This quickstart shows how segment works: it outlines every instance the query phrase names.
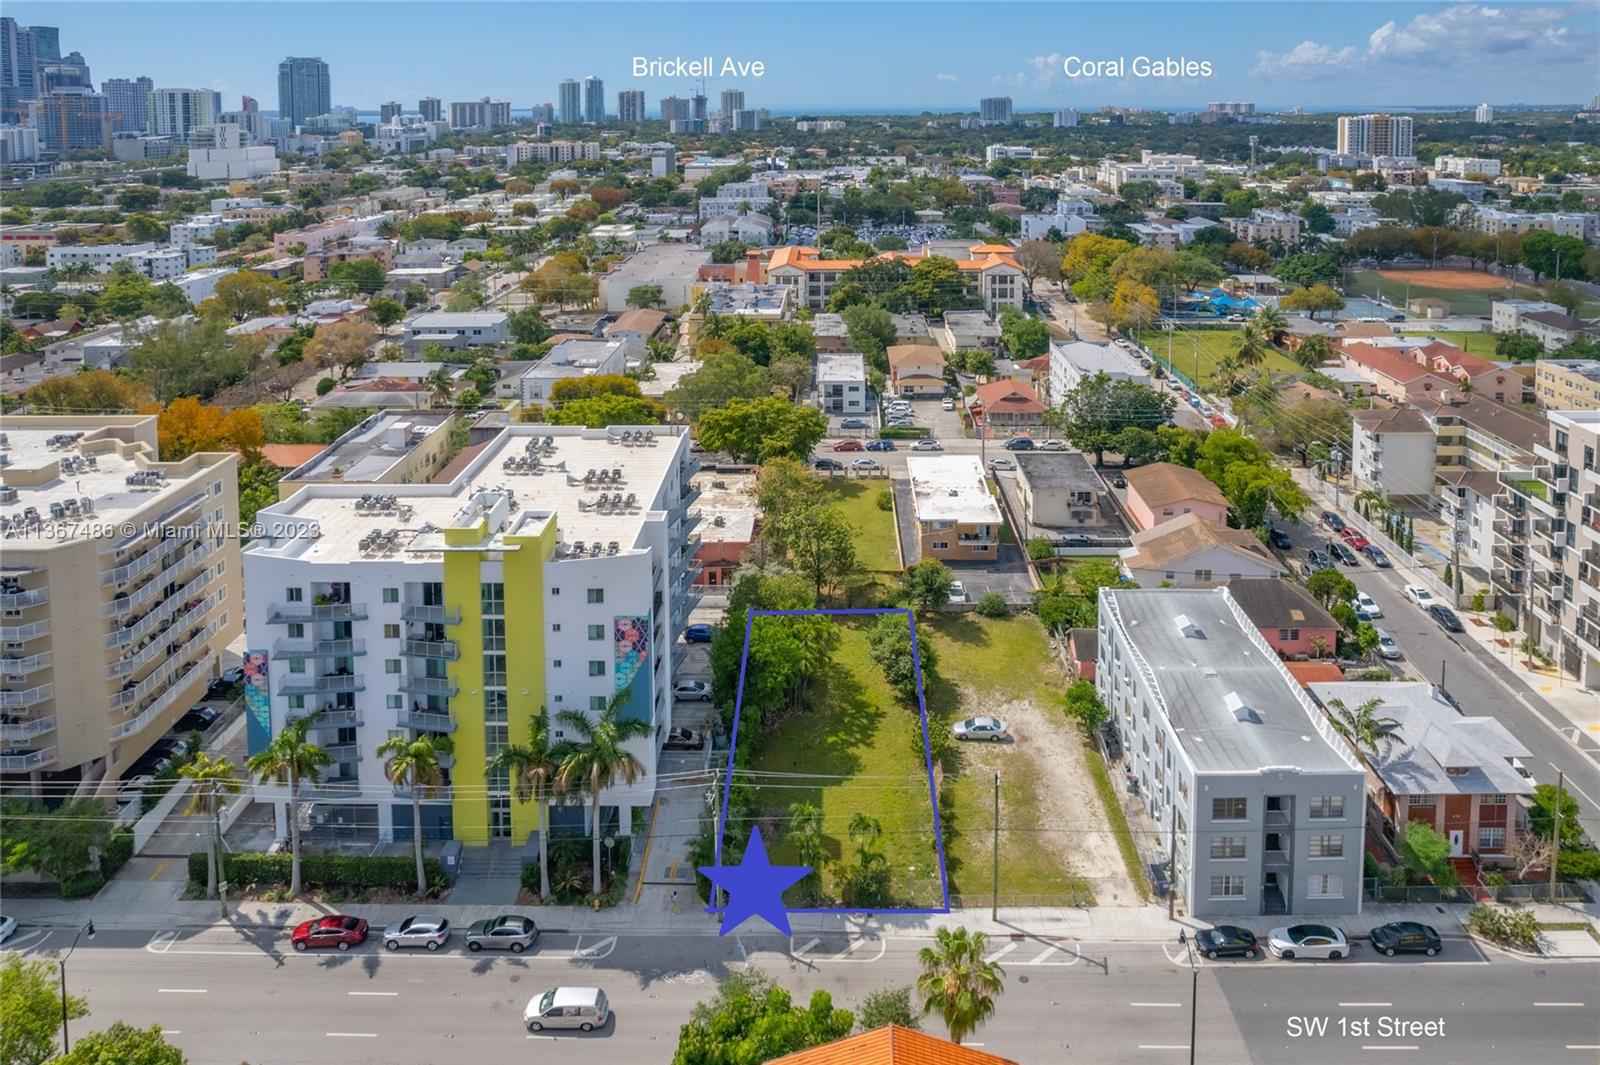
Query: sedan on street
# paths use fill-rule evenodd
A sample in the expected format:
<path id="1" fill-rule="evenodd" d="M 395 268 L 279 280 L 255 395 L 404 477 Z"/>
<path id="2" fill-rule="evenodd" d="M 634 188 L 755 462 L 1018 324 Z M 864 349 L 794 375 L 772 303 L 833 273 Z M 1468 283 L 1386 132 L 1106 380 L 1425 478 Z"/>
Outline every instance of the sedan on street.
<path id="1" fill-rule="evenodd" d="M 1379 627 L 1376 631 L 1378 635 L 1378 642 L 1376 650 L 1378 655 L 1388 660 L 1399 660 L 1403 655 L 1391 635 Z"/>
<path id="2" fill-rule="evenodd" d="M 989 467 L 993 470 L 1014 470 L 1018 467 L 1013 459 L 1001 456 L 989 459 Z"/>
<path id="3" fill-rule="evenodd" d="M 1347 567 L 1359 567 L 1359 558 L 1350 547 L 1343 543 L 1334 542 L 1329 545 L 1330 553 Z"/>
<path id="4" fill-rule="evenodd" d="M 853 468 L 859 471 L 873 471 L 882 469 L 883 467 L 877 460 L 869 458 L 860 458 L 855 460 L 851 464 Z"/>
<path id="5" fill-rule="evenodd" d="M 1042 451 L 1061 452 L 1068 450 L 1068 445 L 1065 441 L 1050 439 L 1038 442 L 1038 449 Z"/>
<path id="6" fill-rule="evenodd" d="M 841 429 L 865 429 L 869 428 L 869 423 L 863 419 L 857 418 L 847 418 L 842 420 L 839 424 Z"/>
<path id="7" fill-rule="evenodd" d="M 538 939 L 540 931 L 536 923 L 530 918 L 518 915 L 510 914 L 475 922 L 466 931 L 466 943 L 469 951 L 476 952 L 486 949 L 504 949 L 517 954 L 532 946 Z"/>
<path id="8" fill-rule="evenodd" d="M 952 732 L 957 740 L 982 740 L 997 741 L 1007 738 L 1009 734 L 1005 722 L 994 717 L 978 716 L 956 722 L 952 727 Z"/>
<path id="9" fill-rule="evenodd" d="M 882 439 L 876 439 L 866 443 L 865 450 L 875 452 L 891 452 L 896 450 L 895 444 L 892 440 Z"/>
<path id="10" fill-rule="evenodd" d="M 430 951 L 437 951 L 446 943 L 450 934 L 450 925 L 446 918 L 429 915 L 415 915 L 387 926 L 383 933 L 383 944 L 386 949 L 392 951 L 405 947 L 422 947 Z"/>
<path id="11" fill-rule="evenodd" d="M 1214 928 L 1198 931 L 1195 936 L 1196 949 L 1210 960 L 1225 956 L 1239 956 L 1249 959 L 1255 957 L 1258 950 L 1258 942 L 1254 933 L 1245 928 L 1229 925 L 1220 925 Z"/>
<path id="12" fill-rule="evenodd" d="M 1370 543 L 1360 551 L 1367 556 L 1374 566 L 1381 569 L 1386 568 L 1391 568 L 1391 563 L 1387 556 L 1382 549 Z"/>
<path id="13" fill-rule="evenodd" d="M 1360 620 L 1373 620 L 1383 618 L 1384 614 L 1381 608 L 1367 593 L 1359 592 L 1350 604 Z"/>
<path id="14" fill-rule="evenodd" d="M 1006 450 L 1015 451 L 1034 450 L 1036 446 L 1034 441 L 1030 438 L 1022 437 L 1007 440 L 1003 445 Z"/>
<path id="15" fill-rule="evenodd" d="M 910 450 L 915 451 L 942 451 L 943 447 L 941 443 L 936 440 L 926 438 L 918 440 L 912 444 Z"/>
<path id="16" fill-rule="evenodd" d="M 1445 631 L 1453 634 L 1464 632 L 1464 627 L 1455 613 L 1446 606 L 1437 603 L 1428 608 L 1428 613 Z"/>
<path id="17" fill-rule="evenodd" d="M 1317 548 L 1310 548 L 1307 553 L 1307 559 L 1310 566 L 1314 569 L 1332 568 L 1333 562 L 1327 551 Z"/>
<path id="18" fill-rule="evenodd" d="M 1274 956 L 1287 960 L 1297 958 L 1318 958 L 1337 960 L 1349 954 L 1349 944 L 1342 930 L 1323 925 L 1311 924 L 1300 924 L 1291 926 L 1275 928 L 1269 932 L 1268 949 Z"/>
<path id="19" fill-rule="evenodd" d="M 1330 511 L 1323 511 L 1320 517 L 1322 522 L 1326 527 L 1335 532 L 1340 532 L 1345 528 L 1344 523 L 1338 515 Z"/>
<path id="20" fill-rule="evenodd" d="M 815 469 L 823 471 L 841 471 L 845 468 L 843 463 L 834 459 L 823 457 L 814 460 L 813 465 Z"/>
<path id="21" fill-rule="evenodd" d="M 1418 584 L 1408 584 L 1403 587 L 1403 594 L 1418 606 L 1425 610 L 1437 602 L 1426 587 Z"/>
<path id="22" fill-rule="evenodd" d="M 369 928 L 368 921 L 357 917 L 341 915 L 327 915 L 322 917 L 304 921 L 294 929 L 291 936 L 293 948 L 297 951 L 333 947 L 343 952 L 365 941 Z"/>
<path id="23" fill-rule="evenodd" d="M 865 445 L 862 441 L 855 439 L 849 439 L 836 442 L 832 447 L 832 451 L 839 452 L 865 451 Z"/>
<path id="24" fill-rule="evenodd" d="M 703 701 L 711 699 L 711 687 L 709 682 L 701 680 L 684 680 L 676 683 L 674 687 L 674 697 L 679 700 L 690 701 Z"/>
<path id="25" fill-rule="evenodd" d="M 951 398 L 947 398 L 942 401 L 941 408 L 945 411 L 955 411 L 955 401 Z"/>
<path id="26" fill-rule="evenodd" d="M 1404 921 L 1385 924 L 1371 930 L 1371 941 L 1375 949 L 1390 957 L 1400 953 L 1422 953 L 1430 957 L 1437 955 L 1442 947 L 1442 940 L 1438 932 L 1431 926 L 1415 922 Z"/>

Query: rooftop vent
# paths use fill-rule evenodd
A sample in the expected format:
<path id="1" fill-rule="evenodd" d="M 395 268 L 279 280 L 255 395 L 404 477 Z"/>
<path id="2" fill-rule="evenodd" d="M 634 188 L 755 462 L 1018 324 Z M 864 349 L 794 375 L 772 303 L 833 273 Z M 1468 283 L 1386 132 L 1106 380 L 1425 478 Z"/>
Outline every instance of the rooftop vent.
<path id="1" fill-rule="evenodd" d="M 1261 723 L 1261 719 L 1258 713 L 1244 702 L 1237 692 L 1229 692 L 1225 697 L 1225 704 L 1237 721 L 1244 723 Z"/>
<path id="2" fill-rule="evenodd" d="M 1204 634 L 1197 624 L 1187 615 L 1181 614 L 1174 617 L 1174 622 L 1184 637 L 1192 639 L 1204 639 Z"/>

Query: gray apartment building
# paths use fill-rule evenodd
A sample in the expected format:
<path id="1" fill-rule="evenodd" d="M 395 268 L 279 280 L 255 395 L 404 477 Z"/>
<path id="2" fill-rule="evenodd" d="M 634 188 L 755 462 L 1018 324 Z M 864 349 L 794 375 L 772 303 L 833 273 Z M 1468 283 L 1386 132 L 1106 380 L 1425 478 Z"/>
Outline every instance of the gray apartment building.
<path id="1" fill-rule="evenodd" d="M 1095 683 L 1121 742 L 1129 776 L 1159 833 L 1163 855 L 1175 848 L 1173 886 L 1189 915 L 1207 918 L 1260 915 L 1356 913 L 1360 911 L 1365 800 L 1362 766 L 1226 589 L 1101 590 Z"/>

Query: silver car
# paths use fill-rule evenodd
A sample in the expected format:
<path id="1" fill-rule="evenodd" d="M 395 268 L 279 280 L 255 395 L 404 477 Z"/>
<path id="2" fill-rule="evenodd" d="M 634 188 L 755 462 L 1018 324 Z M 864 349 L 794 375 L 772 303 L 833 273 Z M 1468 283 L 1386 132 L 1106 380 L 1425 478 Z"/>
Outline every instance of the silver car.
<path id="1" fill-rule="evenodd" d="M 959 740 L 978 740 L 999 741 L 1007 738 L 1009 734 L 1005 721 L 992 717 L 980 716 L 966 719 L 955 723 L 952 727 L 953 735 Z"/>
<path id="2" fill-rule="evenodd" d="M 597 988 L 573 987 L 557 987 L 533 997 L 524 1009 L 524 1024 L 530 1032 L 537 1032 L 547 1028 L 575 1028 L 585 1032 L 604 1027 L 610 1017 L 608 1000 L 604 992 Z"/>
<path id="3" fill-rule="evenodd" d="M 448 941 L 451 926 L 446 918 L 432 915 L 414 915 L 387 926 L 383 933 L 383 944 L 385 949 L 393 951 L 405 947 L 423 947 L 430 951 L 437 951 Z"/>
<path id="4" fill-rule="evenodd" d="M 517 954 L 532 946 L 538 939 L 540 931 L 533 919 L 517 915 L 510 914 L 476 922 L 469 927 L 466 933 L 466 943 L 469 951 L 476 952 L 486 949 L 505 949 Z"/>

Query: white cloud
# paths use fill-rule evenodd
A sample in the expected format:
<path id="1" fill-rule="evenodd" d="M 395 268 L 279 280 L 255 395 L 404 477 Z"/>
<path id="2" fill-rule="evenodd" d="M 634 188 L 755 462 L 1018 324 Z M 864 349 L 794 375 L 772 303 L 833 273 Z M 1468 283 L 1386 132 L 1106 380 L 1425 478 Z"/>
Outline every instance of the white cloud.
<path id="1" fill-rule="evenodd" d="M 947 83 L 954 83 L 959 81 L 959 75 L 948 73 L 939 73 L 935 75 L 937 81 Z"/>
<path id="2" fill-rule="evenodd" d="M 1066 56 L 1058 52 L 1047 55 L 1036 55 L 1024 61 L 1025 70 L 1007 75 L 997 75 L 992 80 L 995 85 L 1021 90 L 1030 89 L 1041 91 L 1050 89 L 1065 79 L 1062 66 Z"/>
<path id="3" fill-rule="evenodd" d="M 1257 65 L 1251 74 L 1261 77 L 1304 78 L 1321 77 L 1348 65 L 1355 53 L 1354 45 L 1339 49 L 1307 40 L 1285 53 L 1273 53 L 1265 50 L 1257 52 Z"/>

